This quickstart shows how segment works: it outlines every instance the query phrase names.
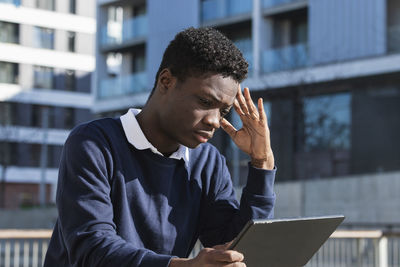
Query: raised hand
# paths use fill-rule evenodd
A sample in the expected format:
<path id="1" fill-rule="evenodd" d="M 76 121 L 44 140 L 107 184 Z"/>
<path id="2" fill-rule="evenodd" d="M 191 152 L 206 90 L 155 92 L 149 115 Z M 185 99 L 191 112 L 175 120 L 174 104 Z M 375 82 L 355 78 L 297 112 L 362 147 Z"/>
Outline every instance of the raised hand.
<path id="1" fill-rule="evenodd" d="M 258 108 L 253 104 L 248 87 L 244 89 L 244 95 L 242 94 L 240 86 L 234 104 L 234 109 L 239 115 L 243 125 L 241 129 L 237 130 L 234 126 L 225 119 L 221 119 L 221 126 L 230 136 L 235 144 L 244 152 L 248 154 L 251 158 L 251 163 L 254 167 L 266 169 L 274 169 L 274 158 L 270 143 L 270 133 L 268 125 L 268 121 L 264 110 L 262 97 L 258 99 Z"/>

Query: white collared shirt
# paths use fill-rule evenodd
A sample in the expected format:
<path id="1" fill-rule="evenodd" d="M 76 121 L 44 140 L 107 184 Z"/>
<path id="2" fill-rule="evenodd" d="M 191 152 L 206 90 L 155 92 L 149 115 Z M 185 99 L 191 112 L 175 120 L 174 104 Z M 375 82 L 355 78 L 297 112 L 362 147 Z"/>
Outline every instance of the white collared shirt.
<path id="1" fill-rule="evenodd" d="M 136 149 L 141 150 L 150 149 L 153 153 L 158 154 L 163 156 L 163 154 L 158 151 L 148 140 L 145 136 L 137 121 L 135 116 L 142 110 L 130 108 L 128 112 L 120 117 L 125 134 L 129 143 L 133 145 Z M 168 158 L 179 159 L 177 160 L 183 159 L 185 163 L 185 167 L 187 168 L 189 163 L 189 151 L 188 147 L 181 145 L 180 144 L 178 150 L 171 154 Z"/>

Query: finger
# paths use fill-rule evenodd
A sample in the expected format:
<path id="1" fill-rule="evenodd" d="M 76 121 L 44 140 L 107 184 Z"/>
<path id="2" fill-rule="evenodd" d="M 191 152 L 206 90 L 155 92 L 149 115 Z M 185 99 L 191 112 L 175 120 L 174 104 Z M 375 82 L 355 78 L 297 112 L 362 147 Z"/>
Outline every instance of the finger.
<path id="1" fill-rule="evenodd" d="M 233 140 L 236 134 L 237 130 L 229 121 L 228 121 L 224 118 L 223 118 L 220 123 L 221 126 L 224 131 L 225 131 Z"/>
<path id="2" fill-rule="evenodd" d="M 214 261 L 222 262 L 226 262 L 230 263 L 235 262 L 239 262 L 243 261 L 244 257 L 243 254 L 233 250 L 216 250 L 213 252 L 213 256 L 212 256 Z"/>
<path id="3" fill-rule="evenodd" d="M 249 112 L 253 119 L 258 119 L 258 113 L 253 101 L 252 101 L 249 90 L 246 86 L 246 88 L 244 88 L 244 95 L 245 99 Z"/>
<path id="4" fill-rule="evenodd" d="M 233 106 L 238 115 L 243 116 L 241 115 L 245 115 L 245 114 L 241 108 L 240 107 L 239 103 L 237 99 L 235 99 L 234 102 Z"/>
<path id="5" fill-rule="evenodd" d="M 265 112 L 263 104 L 263 100 L 264 99 L 260 98 L 258 100 L 258 109 L 260 121 L 268 123 L 268 120 L 266 115 Z"/>
<path id="6" fill-rule="evenodd" d="M 241 109 L 246 115 L 247 113 L 248 115 L 249 111 L 245 102 L 245 99 L 240 89 L 238 92 L 238 94 L 236 98 L 237 99 Z"/>
<path id="7" fill-rule="evenodd" d="M 232 263 L 229 263 L 225 265 L 221 265 L 224 267 L 246 267 L 246 264 L 242 262 L 236 262 Z"/>
<path id="8" fill-rule="evenodd" d="M 233 240 L 224 244 L 214 246 L 213 248 L 216 249 L 222 250 L 226 250 L 230 247 L 233 242 Z"/>

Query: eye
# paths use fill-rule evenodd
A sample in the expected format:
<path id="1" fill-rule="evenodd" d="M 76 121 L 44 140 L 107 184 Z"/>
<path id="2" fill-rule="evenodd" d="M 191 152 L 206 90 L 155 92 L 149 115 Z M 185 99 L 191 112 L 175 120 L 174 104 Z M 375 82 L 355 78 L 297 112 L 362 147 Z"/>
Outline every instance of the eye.
<path id="1" fill-rule="evenodd" d="M 209 99 L 199 98 L 200 103 L 204 106 L 207 107 L 211 107 L 212 105 L 212 101 L 208 100 Z"/>
<path id="2" fill-rule="evenodd" d="M 221 115 L 221 117 L 225 117 L 230 111 L 230 108 L 226 108 L 228 109 L 224 109 L 220 111 Z"/>

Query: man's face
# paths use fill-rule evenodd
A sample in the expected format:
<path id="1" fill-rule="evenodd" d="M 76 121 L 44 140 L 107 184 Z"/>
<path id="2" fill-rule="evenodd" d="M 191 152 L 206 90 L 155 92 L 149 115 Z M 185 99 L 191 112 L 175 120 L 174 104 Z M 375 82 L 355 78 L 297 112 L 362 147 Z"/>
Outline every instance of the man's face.
<path id="1" fill-rule="evenodd" d="M 230 77 L 224 77 L 219 74 L 210 74 L 199 77 L 188 77 L 182 82 L 177 81 L 164 95 L 161 108 L 162 112 L 160 122 L 161 130 L 168 138 L 171 142 L 175 142 L 191 148 L 195 148 L 201 143 L 207 142 L 212 136 L 216 129 L 220 127 L 220 120 L 228 113 L 234 102 L 238 89 L 239 84 Z"/>

